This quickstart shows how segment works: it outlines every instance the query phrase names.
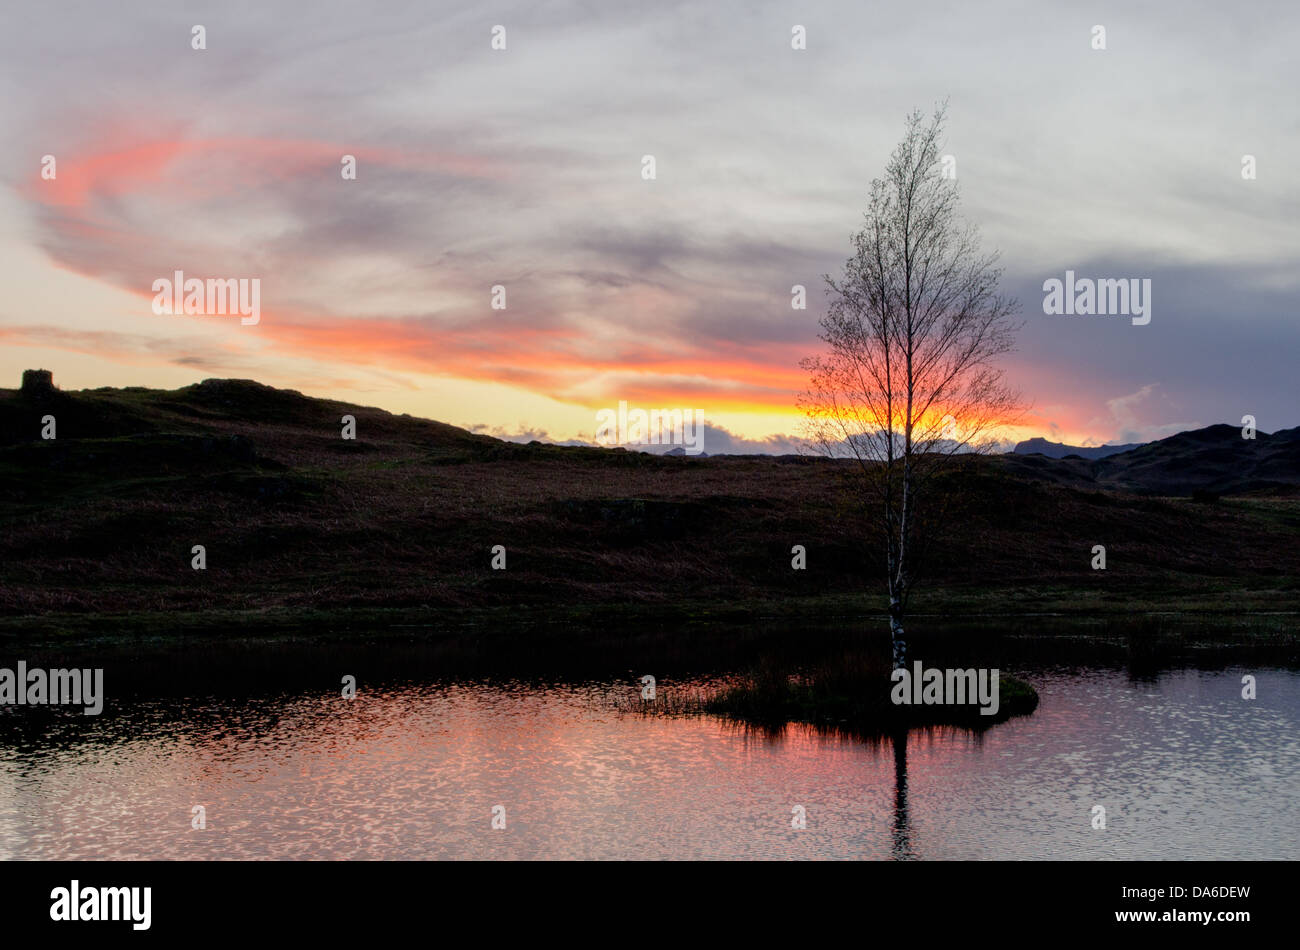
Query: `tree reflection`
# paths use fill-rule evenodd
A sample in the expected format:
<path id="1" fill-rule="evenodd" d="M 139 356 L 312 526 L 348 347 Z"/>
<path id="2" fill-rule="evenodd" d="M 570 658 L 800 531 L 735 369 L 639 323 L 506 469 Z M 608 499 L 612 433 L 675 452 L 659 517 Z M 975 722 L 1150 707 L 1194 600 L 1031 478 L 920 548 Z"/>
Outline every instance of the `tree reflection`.
<path id="1" fill-rule="evenodd" d="M 894 817 L 893 821 L 891 855 L 896 860 L 911 860 L 917 857 L 912 845 L 910 819 L 908 808 L 907 750 L 908 733 L 907 729 L 897 729 L 892 736 L 892 742 L 894 753 L 895 776 Z"/>

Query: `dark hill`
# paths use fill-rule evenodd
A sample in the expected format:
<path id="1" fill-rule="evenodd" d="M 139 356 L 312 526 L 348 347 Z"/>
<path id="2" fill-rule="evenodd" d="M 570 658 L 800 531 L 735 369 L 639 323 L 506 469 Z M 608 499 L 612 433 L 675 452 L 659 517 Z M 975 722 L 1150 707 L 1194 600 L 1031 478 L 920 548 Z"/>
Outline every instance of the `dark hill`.
<path id="1" fill-rule="evenodd" d="M 851 503 L 852 465 L 792 456 L 685 458 L 603 449 L 503 442 L 452 426 L 237 380 L 210 380 L 178 390 L 104 389 L 77 392 L 0 390 L 0 617 L 6 625 L 105 623 L 104 614 L 144 617 L 164 631 L 193 616 L 306 617 L 327 628 L 377 609 L 429 624 L 450 611 L 498 610 L 513 618 L 591 609 L 689 616 L 701 610 L 838 611 L 850 618 L 880 608 L 883 577 L 875 529 Z M 920 607 L 1017 612 L 1030 603 L 1127 612 L 1139 605 L 1209 604 L 1224 611 L 1300 601 L 1300 500 L 1277 487 L 1297 484 L 1299 441 L 1277 435 L 1246 442 L 1233 427 L 1210 427 L 1099 460 L 1020 455 L 964 460 L 962 473 L 947 480 L 949 529 L 935 550 Z M 1189 497 L 1197 489 L 1256 492 L 1252 496 L 1199 505 Z M 1090 571 L 1091 547 L 1107 545 L 1108 571 Z M 509 552 L 506 571 L 491 570 L 491 548 L 499 543 Z M 57 416 L 58 439 L 40 439 L 41 415 Z M 791 570 L 791 546 L 807 547 L 807 571 Z M 341 416 L 356 416 L 357 440 L 340 439 Z M 191 570 L 191 546 L 206 547 L 208 570 Z"/>
<path id="2" fill-rule="evenodd" d="M 1013 453 L 1000 457 L 1007 472 L 1057 483 L 1145 495 L 1199 497 L 1266 493 L 1287 494 L 1300 487 L 1300 429 L 1283 430 L 1271 435 L 1258 431 L 1255 439 L 1242 439 L 1240 427 L 1222 424 L 1179 434 L 1102 458 L 1090 459 L 1072 456 L 1055 459 L 1036 454 Z"/>
<path id="3" fill-rule="evenodd" d="M 1197 491 L 1223 495 L 1270 490 L 1300 484 L 1300 440 L 1258 432 L 1255 439 L 1243 439 L 1239 427 L 1221 424 L 1179 434 L 1106 459 L 1098 473 L 1100 485 L 1128 491 L 1167 495 L 1185 495 Z"/>
<path id="4" fill-rule="evenodd" d="M 1135 448 L 1143 443 L 1133 443 L 1118 445 L 1107 445 L 1091 447 L 1077 446 L 1054 442 L 1038 437 L 1017 443 L 1013 451 L 1017 454 L 1040 454 L 1053 459 L 1058 459 L 1073 456 L 1085 459 L 1099 459 Z"/>

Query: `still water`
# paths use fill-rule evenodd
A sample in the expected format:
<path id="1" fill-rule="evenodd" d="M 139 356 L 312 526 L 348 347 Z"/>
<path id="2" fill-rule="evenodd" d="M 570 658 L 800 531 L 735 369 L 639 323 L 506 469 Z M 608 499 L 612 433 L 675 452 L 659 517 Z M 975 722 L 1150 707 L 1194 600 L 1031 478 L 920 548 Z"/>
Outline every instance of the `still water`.
<path id="1" fill-rule="evenodd" d="M 1039 710 L 977 736 L 964 731 L 913 732 L 904 747 L 824 735 L 796 725 L 775 737 L 712 718 L 658 718 L 620 711 L 619 701 L 638 694 L 636 679 L 588 683 L 396 681 L 362 688 L 350 702 L 321 692 L 245 697 L 198 696 L 118 701 L 112 715 L 85 717 L 59 711 L 6 708 L 0 750 L 0 859 L 385 859 L 569 859 L 596 858 L 705 859 L 1300 859 L 1300 674 L 1292 670 L 1177 670 L 1134 681 L 1122 670 L 1043 669 L 1022 673 L 1041 693 Z M 659 693 L 710 687 L 712 680 L 660 680 Z M 1258 699 L 1240 698 L 1244 671 L 1258 679 Z M 195 805 L 205 809 L 206 829 L 191 828 Z M 1106 829 L 1092 828 L 1095 805 L 1105 807 Z M 796 806 L 803 806 L 806 829 L 791 828 Z M 497 805 L 504 806 L 505 829 L 491 827 Z"/>

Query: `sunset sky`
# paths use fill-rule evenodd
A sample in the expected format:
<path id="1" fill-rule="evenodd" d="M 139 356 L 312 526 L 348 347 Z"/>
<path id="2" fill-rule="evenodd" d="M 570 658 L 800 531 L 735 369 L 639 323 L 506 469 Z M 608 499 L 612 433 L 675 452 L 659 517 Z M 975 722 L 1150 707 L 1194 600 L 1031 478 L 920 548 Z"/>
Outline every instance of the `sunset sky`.
<path id="1" fill-rule="evenodd" d="M 498 3 L 467 12 L 441 3 L 312 3 L 309 15 L 265 3 L 51 3 L 6 13 L 0 36 L 0 280 L 0 386 L 15 387 L 24 367 L 49 367 L 62 388 L 139 385 L 172 388 L 210 377 L 238 377 L 516 437 L 591 440 L 601 407 L 698 408 L 711 423 L 704 451 L 785 450 L 796 427 L 801 358 L 816 352 L 824 272 L 836 273 L 909 111 L 949 98 L 948 149 L 955 158 L 965 213 L 1002 257 L 1005 291 L 1019 298 L 1025 327 L 1005 368 L 1034 408 L 1019 433 L 1084 444 L 1141 440 L 1253 414 L 1264 432 L 1300 424 L 1300 111 L 1300 8 L 1288 3 L 1185 4 L 1176 19 L 1124 3 L 1061 4 L 639 3 Z M 1079 276 L 1152 279 L 1152 320 L 1044 315 L 1042 283 L 1071 269 Z M 261 279 L 261 323 L 243 327 L 237 316 L 154 315 L 152 281 L 180 269 L 188 276 Z M 791 285 L 808 287 L 808 310 L 791 310 Z M 342 155 L 357 156 L 357 181 L 340 177 Z M 807 50 L 791 50 L 792 25 L 807 27 Z M 506 26 L 507 49 L 490 49 L 492 25 Z M 1242 155 L 1256 156 L 1258 179 L 1242 180 Z M 1093 24 L 1106 26 L 1107 50 L 1091 49 Z M 490 309 L 495 284 L 507 287 L 507 310 Z M 192 25 L 206 27 L 206 50 L 191 49 Z M 644 154 L 655 156 L 657 180 L 641 179 Z M 57 178 L 40 178 L 44 155 L 56 156 Z"/>

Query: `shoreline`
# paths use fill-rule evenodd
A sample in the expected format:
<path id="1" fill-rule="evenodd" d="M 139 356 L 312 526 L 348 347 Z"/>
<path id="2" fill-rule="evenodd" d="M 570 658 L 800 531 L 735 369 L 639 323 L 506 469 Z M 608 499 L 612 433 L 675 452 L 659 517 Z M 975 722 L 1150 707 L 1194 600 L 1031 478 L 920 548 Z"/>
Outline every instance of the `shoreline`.
<path id="1" fill-rule="evenodd" d="M 423 629 L 527 628 L 559 624 L 602 626 L 614 623 L 635 627 L 664 624 L 700 627 L 722 624 L 798 622 L 811 625 L 849 621 L 867 626 L 888 624 L 883 594 L 813 595 L 775 600 L 556 603 L 552 601 L 506 605 L 462 606 L 424 605 L 316 607 L 216 608 L 198 611 L 48 612 L 36 614 L 0 614 L 0 642 L 29 634 L 60 639 L 71 637 L 191 635 L 207 633 L 301 633 L 309 630 L 323 640 L 359 631 L 417 631 Z M 1300 632 L 1300 589 L 1226 590 L 1206 583 L 1196 595 L 1183 592 L 1069 590 L 1062 588 L 944 588 L 919 593 L 905 621 L 907 628 L 937 624 L 1018 624 L 1045 619 L 1065 624 L 1095 624 L 1140 618 L 1192 622 L 1226 622 L 1229 627 L 1287 626 Z"/>
<path id="2" fill-rule="evenodd" d="M 652 613 L 629 604 L 620 609 L 579 607 L 526 611 L 492 608 L 469 611 L 418 610 L 164 614 L 0 619 L 0 656 L 53 666 L 85 666 L 92 657 L 114 665 L 120 675 L 146 683 L 164 677 L 244 676 L 245 669 L 287 675 L 296 667 L 410 670 L 436 676 L 609 676 L 641 672 L 741 671 L 766 658 L 793 669 L 845 650 L 889 652 L 886 616 L 836 611 L 762 611 L 756 606 L 662 608 Z M 1014 671 L 1027 662 L 1125 667 L 1137 673 L 1175 666 L 1211 668 L 1246 664 L 1300 668 L 1300 614 L 1280 611 L 1254 614 L 1169 610 L 1156 612 L 968 614 L 916 614 L 907 625 L 911 654 L 930 663 L 997 666 Z"/>

